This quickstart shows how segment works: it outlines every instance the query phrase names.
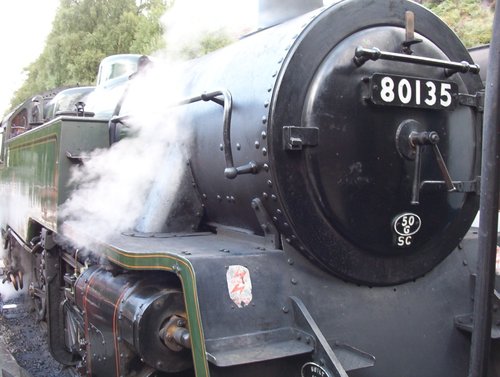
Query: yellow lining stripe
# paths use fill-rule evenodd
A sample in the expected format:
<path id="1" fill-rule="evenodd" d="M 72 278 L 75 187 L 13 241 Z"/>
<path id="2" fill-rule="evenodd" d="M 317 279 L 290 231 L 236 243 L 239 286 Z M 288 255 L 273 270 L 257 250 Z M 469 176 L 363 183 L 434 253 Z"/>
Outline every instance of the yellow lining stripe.
<path id="1" fill-rule="evenodd" d="M 192 265 L 187 260 L 179 258 L 173 255 L 163 254 L 151 254 L 141 255 L 128 253 L 108 245 L 105 249 L 127 258 L 140 259 L 150 259 L 155 258 L 178 262 L 186 268 L 178 271 L 173 267 L 162 265 L 130 265 L 115 258 L 109 255 L 107 256 L 109 260 L 125 268 L 135 270 L 162 270 L 176 273 L 180 278 L 184 293 L 184 302 L 189 319 L 190 315 L 190 306 L 187 300 L 187 294 L 190 289 L 186 289 L 186 283 L 183 276 L 183 271 L 187 270 L 192 286 L 192 295 L 191 299 L 194 305 L 194 315 L 197 322 L 196 326 L 201 348 L 199 352 L 198 359 L 195 355 L 196 352 L 193 346 L 193 359 L 196 377 L 210 377 L 206 356 L 204 336 L 202 329 L 201 318 L 195 276 Z M 204 372 L 198 369 L 197 359 L 199 361 L 203 360 L 203 366 Z M 194 330 L 191 322 L 189 327 Z"/>

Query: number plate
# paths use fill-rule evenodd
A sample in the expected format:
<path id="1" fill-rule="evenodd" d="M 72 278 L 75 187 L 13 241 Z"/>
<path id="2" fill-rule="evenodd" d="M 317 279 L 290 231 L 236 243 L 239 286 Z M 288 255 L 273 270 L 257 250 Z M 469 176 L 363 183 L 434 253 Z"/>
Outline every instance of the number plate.
<path id="1" fill-rule="evenodd" d="M 432 80 L 424 78 L 409 77 L 376 73 L 371 76 L 371 98 L 372 102 L 378 105 L 384 105 L 406 107 L 434 109 L 455 109 L 458 96 L 458 87 L 456 83 L 446 81 Z"/>

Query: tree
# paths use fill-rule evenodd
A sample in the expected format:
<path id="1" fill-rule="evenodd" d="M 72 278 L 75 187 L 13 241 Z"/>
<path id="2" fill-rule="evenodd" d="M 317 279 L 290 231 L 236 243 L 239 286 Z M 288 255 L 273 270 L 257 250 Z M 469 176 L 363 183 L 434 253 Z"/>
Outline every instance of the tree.
<path id="1" fill-rule="evenodd" d="M 491 38 L 491 32 L 493 20 L 493 14 L 492 7 L 482 5 L 485 1 L 489 3 L 495 2 L 495 0 L 424 0 L 423 4 L 433 11 L 447 23 L 455 32 L 467 47 L 471 47 L 477 45 L 490 43 Z"/>
<path id="2" fill-rule="evenodd" d="M 210 32 L 205 35 L 199 40 L 195 43 L 188 46 L 185 46 L 181 49 L 180 54 L 181 57 L 187 59 L 192 59 L 196 58 L 223 47 L 233 42 L 235 39 L 228 35 L 228 33 L 223 30 L 218 30 L 216 31 Z"/>
<path id="3" fill-rule="evenodd" d="M 46 41 L 45 47 L 39 58 L 25 69 L 27 79 L 21 88 L 14 94 L 11 104 L 13 106 L 35 94 L 56 87 L 82 85 L 93 85 L 99 63 L 106 56 L 123 53 L 149 54 L 163 47 L 163 29 L 160 22 L 160 18 L 170 4 L 169 0 L 142 0 L 137 3 L 133 0 L 60 0 L 60 4 L 53 23 L 53 28 Z"/>

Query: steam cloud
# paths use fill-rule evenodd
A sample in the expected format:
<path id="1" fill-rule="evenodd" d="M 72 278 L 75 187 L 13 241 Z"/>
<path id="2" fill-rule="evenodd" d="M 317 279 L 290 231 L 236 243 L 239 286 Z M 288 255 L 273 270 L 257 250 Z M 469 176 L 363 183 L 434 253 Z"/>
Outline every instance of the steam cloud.
<path id="1" fill-rule="evenodd" d="M 215 0 L 211 1 L 197 0 L 184 0 L 175 2 L 173 7 L 163 16 L 162 20 L 165 26 L 167 47 L 166 51 L 160 52 L 163 56 L 164 52 L 168 58 L 177 57 L 181 54 L 184 48 L 196 50 L 200 43 L 208 35 L 212 35 L 223 34 L 233 39 L 237 39 L 243 35 L 255 30 L 257 26 L 257 0 Z"/>
<path id="2" fill-rule="evenodd" d="M 183 79 L 179 69 L 179 52 L 187 46 L 195 46 L 208 34 L 215 32 L 224 32 L 233 37 L 249 31 L 256 23 L 256 1 L 219 0 L 208 2 L 200 0 L 185 0 L 176 2 L 163 18 L 165 25 L 167 50 L 156 54 L 161 60 L 157 59 L 152 69 L 130 81 L 127 97 L 120 114 L 132 114 L 127 123 L 131 135 L 105 150 L 94 151 L 84 165 L 74 170 L 71 182 L 77 188 L 62 207 L 60 213 L 63 224 L 63 233 L 70 238 L 75 247 L 93 247 L 92 240 L 106 241 L 112 236 L 131 229 L 147 232 L 159 231 L 165 219 L 189 157 L 191 136 L 186 125 L 179 126 L 176 109 L 166 105 L 175 103 L 185 96 L 180 89 Z"/>
<path id="3" fill-rule="evenodd" d="M 182 170 L 183 161 L 187 160 L 189 134 L 178 126 L 174 109 L 165 109 L 166 95 L 157 91 L 176 86 L 173 77 L 164 70 L 157 68 L 140 78 L 131 81 L 127 99 L 123 107 L 132 116 L 126 122 L 130 136 L 112 145 L 110 149 L 94 151 L 86 163 L 73 171 L 72 183 L 78 187 L 62 207 L 60 214 L 65 220 L 63 232 L 71 231 L 70 236 L 78 247 L 89 246 L 87 236 L 103 241 L 115 234 L 134 228 L 144 212 L 144 205 L 149 202 L 154 208 L 156 203 L 150 199 L 151 190 L 158 178 L 163 177 L 160 181 L 166 183 L 163 188 L 166 192 L 177 189 L 179 174 Z M 150 228 L 140 229 L 146 231 L 158 231 L 152 223 Z M 162 200 L 163 211 L 168 211 L 168 203 Z M 162 82 L 161 89 L 157 84 Z"/>
<path id="4" fill-rule="evenodd" d="M 4 205 L 0 207 L 0 225 L 4 228 L 7 223 L 16 230 L 21 231 L 27 227 L 28 220 L 30 213 L 30 208 L 36 203 L 29 203 L 28 196 L 22 189 L 21 185 L 12 183 L 8 184 L 3 183 L 0 187 L 0 197 L 2 197 Z M 6 274 L 11 266 L 14 270 L 21 269 L 24 275 L 31 271 L 25 271 L 20 260 L 13 260 L 13 266 L 4 265 L 4 262 L 9 262 L 8 254 L 8 250 L 4 249 L 4 243 L 2 239 L 0 246 L 0 267 L 4 275 L 0 277 L 0 281 L 8 276 Z M 21 293 L 15 290 L 12 284 L 8 281 L 4 284 L 0 284 L 0 295 L 3 302 L 14 298 Z"/>

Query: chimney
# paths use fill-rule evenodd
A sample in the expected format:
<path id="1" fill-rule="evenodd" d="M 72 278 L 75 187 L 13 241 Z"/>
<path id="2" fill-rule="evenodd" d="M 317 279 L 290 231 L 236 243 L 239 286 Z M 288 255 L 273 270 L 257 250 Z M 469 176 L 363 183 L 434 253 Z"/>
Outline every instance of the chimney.
<path id="1" fill-rule="evenodd" d="M 311 11 L 323 6 L 323 0 L 259 0 L 259 17 L 258 24 L 259 29 L 264 29 L 273 26 Z"/>

